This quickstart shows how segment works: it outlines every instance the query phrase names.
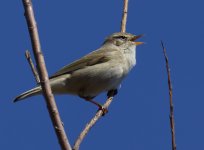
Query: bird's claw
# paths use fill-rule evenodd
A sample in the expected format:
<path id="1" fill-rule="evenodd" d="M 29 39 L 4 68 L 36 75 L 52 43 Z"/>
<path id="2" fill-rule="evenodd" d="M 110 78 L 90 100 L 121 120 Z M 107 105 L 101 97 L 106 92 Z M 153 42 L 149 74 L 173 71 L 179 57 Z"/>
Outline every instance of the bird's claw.
<path id="1" fill-rule="evenodd" d="M 108 109 L 102 106 L 100 106 L 98 110 L 99 112 L 101 109 L 102 113 L 102 116 L 104 116 L 108 113 Z"/>

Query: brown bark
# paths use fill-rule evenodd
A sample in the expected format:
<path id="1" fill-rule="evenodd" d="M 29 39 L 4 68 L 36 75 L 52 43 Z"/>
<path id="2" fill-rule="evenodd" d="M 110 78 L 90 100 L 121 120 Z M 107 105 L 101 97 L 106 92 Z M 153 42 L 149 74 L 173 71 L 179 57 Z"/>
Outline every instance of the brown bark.
<path id="1" fill-rule="evenodd" d="M 71 150 L 71 147 L 69 143 L 61 121 L 57 107 L 50 87 L 48 75 L 45 63 L 43 54 L 42 54 L 39 36 L 38 33 L 37 25 L 35 19 L 31 0 L 22 0 L 25 11 L 25 15 L 27 23 L 31 41 L 34 55 L 36 61 L 38 72 L 39 72 L 40 82 L 43 92 L 47 106 L 50 117 L 52 121 L 53 126 L 55 130 L 55 132 L 58 138 L 58 140 L 62 150 Z"/>
<path id="2" fill-rule="evenodd" d="M 174 113 L 173 101 L 172 96 L 172 85 L 171 81 L 170 70 L 169 63 L 166 51 L 166 47 L 165 49 L 163 42 L 161 40 L 161 44 L 163 49 L 164 58 L 165 56 L 166 67 L 168 78 L 168 87 L 169 91 L 170 105 L 170 117 L 169 115 L 170 121 L 171 132 L 172 146 L 172 150 L 176 150 L 176 145 L 175 132 L 175 128 Z"/>

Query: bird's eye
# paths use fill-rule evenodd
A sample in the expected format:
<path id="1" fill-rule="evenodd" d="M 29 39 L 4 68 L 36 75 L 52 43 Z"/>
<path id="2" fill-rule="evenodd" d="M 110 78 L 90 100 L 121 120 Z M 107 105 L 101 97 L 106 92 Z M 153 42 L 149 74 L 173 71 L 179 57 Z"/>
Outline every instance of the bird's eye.
<path id="1" fill-rule="evenodd" d="M 120 36 L 117 38 L 122 39 L 126 39 L 126 37 L 124 36 Z"/>

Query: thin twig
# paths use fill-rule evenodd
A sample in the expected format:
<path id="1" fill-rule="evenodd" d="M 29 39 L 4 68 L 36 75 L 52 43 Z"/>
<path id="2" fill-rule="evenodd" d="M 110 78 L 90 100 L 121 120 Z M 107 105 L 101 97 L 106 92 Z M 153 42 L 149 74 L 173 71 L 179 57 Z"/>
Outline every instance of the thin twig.
<path id="1" fill-rule="evenodd" d="M 73 150 L 79 150 L 80 145 L 83 140 L 89 131 L 96 123 L 103 115 L 103 110 L 98 110 L 98 111 L 95 115 L 86 126 L 80 134 L 75 143 L 73 147 Z M 108 108 L 111 103 L 113 99 L 113 93 L 111 93 L 111 95 L 104 104 L 103 107 L 103 108 L 108 109 Z"/>
<path id="2" fill-rule="evenodd" d="M 125 33 L 126 31 L 127 15 L 128 11 L 128 0 L 124 0 L 124 5 L 122 18 L 121 25 L 121 32 Z"/>
<path id="3" fill-rule="evenodd" d="M 33 74 L 36 80 L 37 84 L 41 83 L 40 82 L 39 76 L 37 71 L 35 67 L 31 58 L 30 52 L 27 50 L 26 49 L 25 55 L 27 60 L 29 64 Z"/>
<path id="4" fill-rule="evenodd" d="M 165 48 L 163 43 L 161 40 L 161 45 L 163 49 L 163 53 L 165 58 L 166 66 L 167 73 L 168 77 L 168 86 L 169 90 L 170 104 L 170 117 L 169 115 L 170 119 L 171 132 L 172 142 L 172 150 L 176 150 L 176 146 L 175 133 L 175 128 L 174 113 L 173 101 L 172 96 L 172 87 L 170 75 L 170 69 L 168 61 L 167 53 L 166 52 L 166 48 Z"/>
<path id="5" fill-rule="evenodd" d="M 47 106 L 50 117 L 52 121 L 53 126 L 55 130 L 55 132 L 58 138 L 58 140 L 62 150 L 71 150 L 71 147 L 69 143 L 61 121 L 57 107 L 51 89 L 49 82 L 48 74 L 46 68 L 44 58 L 41 49 L 40 43 L 37 26 L 36 23 L 32 6 L 32 4 L 31 0 L 22 0 L 25 11 L 25 15 L 31 40 L 33 51 L 35 58 L 40 78 L 40 82 L 43 92 Z"/>

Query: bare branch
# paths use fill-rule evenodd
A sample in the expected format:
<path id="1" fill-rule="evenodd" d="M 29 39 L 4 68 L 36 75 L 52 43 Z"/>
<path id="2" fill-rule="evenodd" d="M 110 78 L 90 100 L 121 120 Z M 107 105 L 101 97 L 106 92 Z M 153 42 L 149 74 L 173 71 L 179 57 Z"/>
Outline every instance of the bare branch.
<path id="1" fill-rule="evenodd" d="M 125 34 L 126 30 L 127 17 L 128 9 L 128 0 L 124 0 L 124 4 L 123 13 L 121 24 L 121 32 L 124 32 Z"/>
<path id="2" fill-rule="evenodd" d="M 40 82 L 39 76 L 37 71 L 35 67 L 31 58 L 30 52 L 27 50 L 26 49 L 25 55 L 28 62 L 31 68 L 33 74 L 36 80 L 37 84 L 41 83 Z"/>
<path id="3" fill-rule="evenodd" d="M 163 43 L 161 40 L 161 45 L 163 49 L 163 53 L 165 58 L 166 66 L 167 73 L 168 77 L 168 86 L 169 90 L 170 104 L 170 117 L 169 115 L 170 119 L 171 132 L 172 142 L 172 150 L 176 150 L 176 146 L 175 133 L 175 128 L 174 113 L 173 101 L 172 96 L 172 87 L 170 73 L 170 69 L 168 61 L 167 53 L 166 52 L 166 48 L 165 48 Z"/>
<path id="4" fill-rule="evenodd" d="M 103 115 L 103 110 L 99 110 L 95 115 L 86 126 L 80 134 L 75 143 L 73 147 L 73 150 L 79 150 L 80 145 L 83 140 L 87 134 L 90 130 Z M 112 92 L 110 95 L 112 96 L 108 97 L 107 101 L 104 103 L 103 108 L 108 109 L 108 108 L 111 103 L 112 102 L 114 93 Z"/>
<path id="5" fill-rule="evenodd" d="M 48 74 L 46 68 L 43 54 L 42 53 L 40 43 L 37 26 L 36 23 L 32 6 L 32 4 L 31 0 L 22 0 L 24 7 L 25 11 L 25 15 L 31 40 L 33 51 L 35 58 L 37 66 L 38 71 L 40 76 L 40 82 L 46 102 L 50 117 L 52 121 L 53 126 L 55 130 L 55 132 L 58 138 L 58 140 L 62 150 L 71 150 L 71 147 L 69 143 L 61 121 L 57 107 L 51 89 L 49 82 Z"/>

